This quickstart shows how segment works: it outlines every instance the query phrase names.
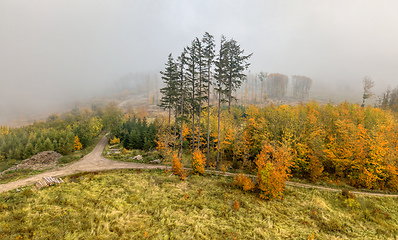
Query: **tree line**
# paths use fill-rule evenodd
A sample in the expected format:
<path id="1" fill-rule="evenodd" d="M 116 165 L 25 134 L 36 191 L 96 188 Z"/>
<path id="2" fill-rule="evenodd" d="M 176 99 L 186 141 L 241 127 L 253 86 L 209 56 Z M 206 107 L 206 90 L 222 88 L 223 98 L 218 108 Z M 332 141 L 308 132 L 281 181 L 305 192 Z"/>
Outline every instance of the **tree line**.
<path id="1" fill-rule="evenodd" d="M 35 122 L 34 124 L 18 128 L 11 128 L 4 126 L 0 126 L 0 163 L 5 166 L 7 162 L 11 162 L 26 159 L 40 152 L 53 150 L 64 155 L 70 154 L 72 152 L 86 147 L 91 144 L 94 138 L 100 134 L 104 127 L 108 129 L 115 128 L 121 120 L 122 112 L 118 112 L 114 103 L 110 103 L 104 109 L 94 106 L 91 108 L 80 109 L 76 108 L 64 114 L 52 114 L 44 121 Z M 79 144 L 76 145 L 76 139 Z"/>
<path id="2" fill-rule="evenodd" d="M 275 170 L 275 176 L 285 175 L 287 171 L 296 177 L 314 182 L 321 180 L 335 182 L 343 182 L 356 187 L 374 189 L 398 190 L 398 141 L 398 124 L 393 113 L 369 106 L 364 107 L 346 102 L 336 105 L 330 104 L 320 105 L 315 102 L 311 101 L 305 104 L 294 106 L 287 105 L 259 107 L 251 105 L 247 107 L 239 106 L 232 106 L 229 113 L 227 106 L 221 110 L 222 120 L 220 129 L 218 132 L 218 107 L 210 107 L 210 122 L 205 121 L 201 124 L 210 126 L 210 147 L 211 163 L 215 163 L 218 150 L 222 158 L 221 167 L 254 171 L 260 166 L 271 171 Z M 192 142 L 192 132 L 184 124 L 182 137 L 185 142 Z M 162 127 L 170 131 L 158 132 L 158 139 L 163 139 L 167 134 L 171 134 L 170 128 Z M 200 149 L 207 151 L 207 142 L 205 138 L 201 138 Z M 202 112 L 202 117 L 207 115 L 207 111 Z"/>
<path id="3" fill-rule="evenodd" d="M 308 100 L 311 87 L 313 82 L 311 78 L 305 76 L 297 75 L 293 75 L 290 81 L 288 76 L 284 74 L 278 73 L 272 73 L 268 74 L 267 72 L 251 73 L 249 72 L 246 78 L 247 80 L 244 85 L 242 89 L 238 92 L 244 105 L 248 103 L 255 104 L 264 103 L 266 99 L 285 99 L 287 98 L 302 101 Z"/>
<path id="4" fill-rule="evenodd" d="M 172 111 L 175 119 L 174 134 L 175 139 L 177 135 L 177 124 L 179 125 L 180 135 L 180 144 L 179 155 L 181 155 L 183 148 L 183 128 L 184 123 L 191 123 L 191 142 L 192 152 L 196 149 L 200 149 L 202 114 L 202 110 L 210 108 L 211 91 L 215 91 L 219 109 L 218 116 L 218 129 L 220 129 L 220 121 L 221 105 L 226 103 L 230 112 L 232 102 L 235 98 L 233 94 L 240 87 L 246 76 L 244 72 L 250 65 L 248 61 L 252 54 L 244 55 L 244 51 L 234 38 L 228 40 L 222 35 L 219 47 L 216 51 L 216 44 L 213 36 L 206 32 L 202 38 L 203 39 L 195 38 L 190 45 L 184 48 L 181 54 L 175 60 L 170 52 L 166 65 L 165 70 L 161 72 L 165 86 L 160 90 L 162 94 L 160 106 L 169 111 L 169 125 L 171 122 Z M 210 129 L 207 125 L 207 158 L 206 165 L 209 166 Z M 219 160 L 219 151 L 217 151 L 217 167 Z M 208 110 L 207 119 L 211 118 Z M 198 124 L 194 123 L 198 120 Z"/>

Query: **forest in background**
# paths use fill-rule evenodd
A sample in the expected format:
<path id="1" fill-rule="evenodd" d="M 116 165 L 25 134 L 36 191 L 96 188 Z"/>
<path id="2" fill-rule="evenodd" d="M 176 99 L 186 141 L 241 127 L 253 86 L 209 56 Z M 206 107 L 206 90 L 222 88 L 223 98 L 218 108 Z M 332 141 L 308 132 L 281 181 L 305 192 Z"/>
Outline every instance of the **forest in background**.
<path id="1" fill-rule="evenodd" d="M 61 115 L 53 114 L 47 120 L 19 128 L 0 127 L 0 158 L 3 168 L 42 151 L 53 150 L 65 155 L 85 147 L 104 129 L 111 131 L 113 137 L 119 138 L 124 148 L 128 149 L 159 150 L 165 159 L 172 158 L 172 152 L 178 150 L 178 156 L 174 156 L 174 161 L 185 153 L 193 156 L 193 161 L 205 161 L 206 167 L 213 166 L 217 169 L 239 169 L 243 171 L 261 173 L 258 178 L 283 176 L 280 181 L 285 181 L 290 175 L 315 182 L 322 180 L 337 182 L 342 181 L 359 188 L 378 189 L 397 191 L 397 172 L 398 128 L 394 114 L 398 109 L 398 87 L 379 96 L 374 107 L 365 107 L 365 100 L 373 96 L 371 89 L 374 85 L 370 78 L 364 78 L 364 92 L 362 106 L 346 102 L 336 105 L 331 103 L 321 104 L 314 101 L 307 102 L 312 82 L 309 77 L 293 75 L 289 94 L 288 90 L 289 80 L 286 75 L 277 73 L 246 74 L 251 54 L 243 55 L 244 51 L 235 40 L 222 37 L 217 55 L 213 37 L 206 32 L 202 39 L 195 38 L 190 46 L 186 47 L 176 61 L 169 55 L 165 70 L 161 72 L 164 84 L 160 91 L 161 100 L 157 92 L 158 85 L 149 81 L 146 84 L 148 102 L 153 105 L 159 102 L 159 106 L 168 111 L 168 121 L 159 117 L 151 116 L 149 121 L 142 112 L 138 113 L 129 108 L 124 116 L 122 110 L 114 103 L 109 104 L 103 109 L 94 106 L 80 110 L 76 108 L 69 112 Z M 288 98 L 297 100 L 297 105 L 283 105 L 283 100 Z M 131 76 L 120 80 L 121 88 L 126 87 L 129 83 Z M 281 100 L 275 104 L 267 99 Z M 156 93 L 149 89 L 154 85 Z M 237 101 L 240 94 L 241 101 Z"/>
<path id="2" fill-rule="evenodd" d="M 92 143 L 93 139 L 100 134 L 104 127 L 111 130 L 121 120 L 122 114 L 118 109 L 116 103 L 111 103 L 103 108 L 92 106 L 92 108 L 77 109 L 77 108 L 63 114 L 54 114 L 48 117 L 46 121 L 35 122 L 34 124 L 18 128 L 11 128 L 4 126 L 0 126 L 0 156 L 1 170 L 4 170 L 21 160 L 26 159 L 42 151 L 55 151 L 64 155 L 68 155 L 74 151 L 83 149 Z"/>

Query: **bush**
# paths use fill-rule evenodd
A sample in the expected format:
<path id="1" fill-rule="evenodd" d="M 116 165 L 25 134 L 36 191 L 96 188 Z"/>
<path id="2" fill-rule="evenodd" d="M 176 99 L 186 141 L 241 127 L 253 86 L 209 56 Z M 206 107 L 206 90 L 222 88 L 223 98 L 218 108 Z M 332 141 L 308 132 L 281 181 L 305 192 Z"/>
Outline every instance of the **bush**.
<path id="1" fill-rule="evenodd" d="M 255 186 L 251 179 L 243 174 L 239 174 L 234 177 L 234 182 L 233 184 L 239 187 L 243 188 L 244 191 L 249 191 L 254 189 L 255 187 Z"/>
<path id="2" fill-rule="evenodd" d="M 193 154 L 192 166 L 192 170 L 193 174 L 203 174 L 204 172 L 205 161 L 206 161 L 204 154 L 199 150 L 195 150 Z"/>
<path id="3" fill-rule="evenodd" d="M 174 153 L 172 157 L 172 166 L 173 174 L 178 175 L 182 181 L 183 180 L 187 177 L 187 171 L 183 169 L 183 166 L 181 162 L 180 158 L 178 158 L 177 153 Z"/>
<path id="4" fill-rule="evenodd" d="M 116 135 L 114 138 L 110 140 L 110 145 L 113 145 L 121 143 L 120 142 L 120 138 L 116 138 Z"/>
<path id="5" fill-rule="evenodd" d="M 290 175 L 290 156 L 289 149 L 284 146 L 279 148 L 276 150 L 269 145 L 265 145 L 263 149 L 256 159 L 256 164 L 258 168 L 258 172 L 257 177 L 258 187 L 261 192 L 260 197 L 264 199 L 268 199 L 281 198 L 283 192 L 285 187 L 285 183 L 288 179 Z"/>

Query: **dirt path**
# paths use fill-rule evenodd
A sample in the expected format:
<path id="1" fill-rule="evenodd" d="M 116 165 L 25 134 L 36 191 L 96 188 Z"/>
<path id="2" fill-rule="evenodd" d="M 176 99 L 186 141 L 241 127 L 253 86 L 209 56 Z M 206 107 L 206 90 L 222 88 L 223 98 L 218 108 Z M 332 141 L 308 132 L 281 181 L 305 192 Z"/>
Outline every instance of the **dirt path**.
<path id="1" fill-rule="evenodd" d="M 91 172 L 118 169 L 164 169 L 166 166 L 158 165 L 144 164 L 128 162 L 119 162 L 110 160 L 102 156 L 102 152 L 107 142 L 107 138 L 103 137 L 91 153 L 87 155 L 79 161 L 64 167 L 56 167 L 56 168 L 45 172 L 12 182 L 4 184 L 0 184 L 0 193 L 24 186 L 31 185 L 35 183 L 45 176 L 61 177 L 82 172 Z M 311 188 L 326 191 L 340 192 L 341 190 L 332 188 L 307 184 L 287 181 L 285 185 L 296 187 L 307 188 Z M 382 197 L 398 197 L 398 194 L 393 194 L 371 193 L 367 192 L 351 191 L 353 194 L 362 195 Z M 237 175 L 233 173 L 223 173 L 219 171 L 213 171 L 211 170 L 206 172 L 228 176 Z"/>
<path id="2" fill-rule="evenodd" d="M 6 191 L 28 185 L 31 185 L 35 183 L 45 176 L 61 177 L 78 173 L 83 172 L 91 172 L 107 170 L 116 169 L 124 169 L 128 168 L 141 169 L 164 169 L 166 166 L 158 165 L 144 164 L 128 162 L 120 162 L 109 160 L 102 156 L 102 152 L 107 142 L 107 138 L 103 137 L 91 153 L 87 155 L 79 161 L 64 167 L 57 167 L 51 170 L 35 175 L 26 178 L 0 185 L 0 193 Z"/>

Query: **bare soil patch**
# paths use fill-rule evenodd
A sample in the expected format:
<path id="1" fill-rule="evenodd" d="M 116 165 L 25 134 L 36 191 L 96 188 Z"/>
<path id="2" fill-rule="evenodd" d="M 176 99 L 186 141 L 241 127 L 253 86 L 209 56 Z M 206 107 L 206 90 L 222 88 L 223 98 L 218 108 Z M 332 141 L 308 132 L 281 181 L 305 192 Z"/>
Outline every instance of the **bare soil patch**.
<path id="1" fill-rule="evenodd" d="M 15 171 L 23 169 L 40 170 L 51 168 L 55 167 L 57 163 L 59 158 L 63 156 L 62 155 L 54 151 L 45 151 L 37 154 L 28 159 L 23 160 L 21 163 L 6 170 L 0 173 L 0 176 L 6 173 L 11 171 Z"/>

